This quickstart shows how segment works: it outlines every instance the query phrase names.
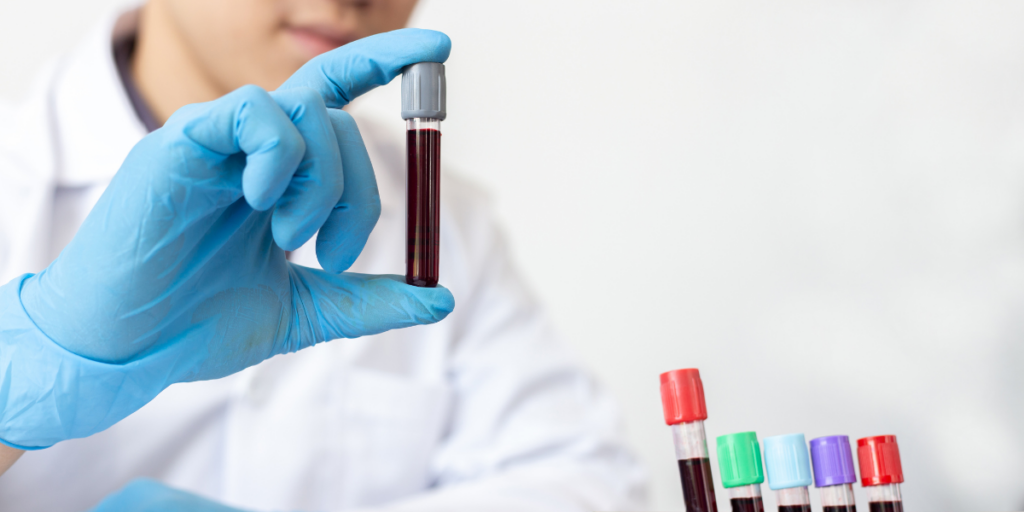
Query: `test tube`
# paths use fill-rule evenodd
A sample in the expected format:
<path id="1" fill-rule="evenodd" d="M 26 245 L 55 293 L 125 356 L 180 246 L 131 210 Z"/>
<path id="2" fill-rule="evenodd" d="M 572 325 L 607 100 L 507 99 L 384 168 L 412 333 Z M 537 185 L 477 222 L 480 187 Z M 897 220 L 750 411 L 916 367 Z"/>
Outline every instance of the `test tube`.
<path id="1" fill-rule="evenodd" d="M 903 512 L 900 484 L 904 481 L 896 435 L 882 435 L 857 439 L 858 455 L 862 485 L 866 490 L 870 512 Z"/>
<path id="2" fill-rule="evenodd" d="M 803 434 L 790 434 L 764 438 L 764 459 L 769 487 L 775 492 L 779 512 L 811 512 L 808 487 L 812 482 L 807 445 Z"/>
<path id="3" fill-rule="evenodd" d="M 722 482 L 728 493 L 732 512 L 764 512 L 764 508 L 760 484 L 764 482 L 764 477 L 760 449 L 755 432 L 743 432 L 720 436 L 716 439 L 718 460 Z"/>
<path id="4" fill-rule="evenodd" d="M 407 196 L 407 228 L 406 283 L 421 287 L 436 287 L 439 277 L 440 211 L 440 163 L 441 121 L 446 118 L 446 86 L 444 64 L 424 62 L 408 66 L 403 70 L 402 89 L 402 118 L 406 120 L 408 177 Z"/>
<path id="5" fill-rule="evenodd" d="M 852 485 L 856 480 L 852 453 L 848 436 L 837 435 L 817 438 L 810 441 L 810 451 L 814 474 L 815 485 L 819 490 L 823 512 L 856 512 L 854 495 Z"/>
<path id="6" fill-rule="evenodd" d="M 703 420 L 708 419 L 702 383 L 697 369 L 692 368 L 671 371 L 660 375 L 660 387 L 665 420 L 672 430 L 685 504 L 687 512 L 718 512 Z"/>

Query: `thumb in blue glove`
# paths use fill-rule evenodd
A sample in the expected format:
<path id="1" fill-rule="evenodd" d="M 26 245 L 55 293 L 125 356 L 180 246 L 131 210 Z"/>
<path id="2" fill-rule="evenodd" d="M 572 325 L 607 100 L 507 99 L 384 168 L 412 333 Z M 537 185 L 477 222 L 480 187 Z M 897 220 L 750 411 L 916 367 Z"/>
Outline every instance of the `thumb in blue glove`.
<path id="1" fill-rule="evenodd" d="M 400 277 L 341 273 L 357 259 L 379 215 L 380 204 L 372 168 L 354 120 L 337 107 L 373 87 L 391 81 L 408 63 L 445 60 L 451 43 L 438 32 L 408 29 L 366 38 L 312 60 L 274 94 L 249 85 L 215 101 L 184 107 L 134 148 L 70 244 L 46 270 L 0 287 L 0 426 L 0 441 L 18 448 L 36 448 L 102 431 L 141 407 L 172 383 L 223 377 L 272 357 L 336 338 L 350 338 L 439 321 L 455 308 L 449 290 L 411 287 Z M 317 254 L 324 271 L 293 265 L 285 259 L 284 250 L 302 246 L 318 229 Z"/>

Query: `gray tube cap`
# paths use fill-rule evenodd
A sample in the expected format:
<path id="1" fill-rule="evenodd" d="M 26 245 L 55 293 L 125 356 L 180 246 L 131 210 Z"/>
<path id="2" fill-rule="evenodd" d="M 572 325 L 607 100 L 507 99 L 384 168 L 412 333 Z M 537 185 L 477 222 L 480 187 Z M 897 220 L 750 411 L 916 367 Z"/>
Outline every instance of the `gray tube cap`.
<path id="1" fill-rule="evenodd" d="M 446 119 L 446 86 L 444 65 L 440 63 L 423 62 L 404 67 L 402 78 L 402 119 L 427 118 L 442 120 Z"/>

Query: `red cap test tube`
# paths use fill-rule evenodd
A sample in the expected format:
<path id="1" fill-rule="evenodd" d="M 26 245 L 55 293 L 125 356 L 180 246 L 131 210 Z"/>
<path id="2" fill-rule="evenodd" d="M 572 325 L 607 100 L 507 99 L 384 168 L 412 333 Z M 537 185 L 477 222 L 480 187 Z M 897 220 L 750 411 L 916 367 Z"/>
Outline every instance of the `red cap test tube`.
<path id="1" fill-rule="evenodd" d="M 666 424 L 671 427 L 673 435 L 683 491 L 685 505 L 688 512 L 717 512 L 717 507 L 705 431 L 703 421 L 708 418 L 702 382 L 698 370 L 691 368 L 666 372 L 660 375 L 661 396 Z"/>
<path id="2" fill-rule="evenodd" d="M 900 485 L 904 480 L 898 445 L 894 435 L 883 435 L 857 439 L 857 450 L 862 486 L 866 489 L 870 512 L 903 512 Z"/>

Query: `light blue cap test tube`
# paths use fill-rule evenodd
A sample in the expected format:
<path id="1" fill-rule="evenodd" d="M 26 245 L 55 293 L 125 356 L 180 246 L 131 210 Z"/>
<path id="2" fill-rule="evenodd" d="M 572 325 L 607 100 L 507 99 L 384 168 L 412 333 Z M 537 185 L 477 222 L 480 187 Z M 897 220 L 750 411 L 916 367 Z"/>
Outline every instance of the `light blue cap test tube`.
<path id="1" fill-rule="evenodd" d="M 777 490 L 811 485 L 812 478 L 807 445 L 803 434 L 790 434 L 763 438 L 764 452 L 764 460 L 768 484 L 771 490 Z"/>

